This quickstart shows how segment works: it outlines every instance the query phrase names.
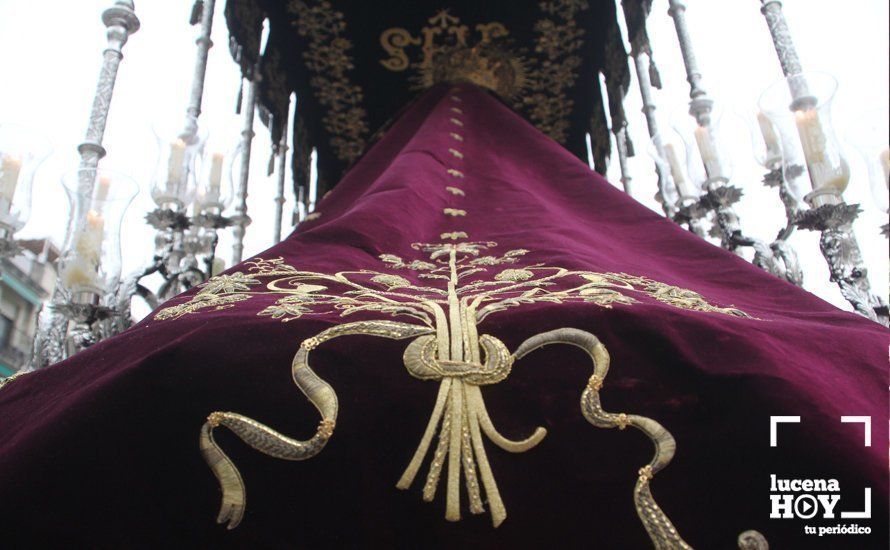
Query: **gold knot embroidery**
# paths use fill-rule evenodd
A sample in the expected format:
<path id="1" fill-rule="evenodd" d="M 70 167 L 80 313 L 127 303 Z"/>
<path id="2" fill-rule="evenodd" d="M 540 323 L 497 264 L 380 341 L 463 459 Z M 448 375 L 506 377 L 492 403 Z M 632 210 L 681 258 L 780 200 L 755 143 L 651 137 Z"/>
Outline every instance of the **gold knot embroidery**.
<path id="1" fill-rule="evenodd" d="M 468 238 L 467 233 L 461 231 L 461 232 L 455 231 L 457 232 L 444 233 L 440 234 L 440 238 L 443 239 L 457 240 L 463 238 Z"/>
<path id="2" fill-rule="evenodd" d="M 451 122 L 456 125 L 460 127 L 462 127 L 464 126 L 463 122 L 456 118 L 451 118 L 450 121 Z"/>
<path id="3" fill-rule="evenodd" d="M 463 172 L 460 171 L 452 168 L 451 168 L 447 170 L 448 174 L 454 177 L 461 178 L 465 177 L 464 176 Z"/>
<path id="4" fill-rule="evenodd" d="M 452 138 L 458 141 L 462 142 L 464 141 L 463 137 L 459 134 L 452 132 L 451 131 L 450 135 Z"/>
<path id="5" fill-rule="evenodd" d="M 319 212 L 311 212 L 313 213 L 309 213 L 305 218 L 304 221 L 312 221 L 317 219 L 321 217 L 321 213 Z"/>
<path id="6" fill-rule="evenodd" d="M 461 159 L 465 156 L 463 154 L 455 149 L 451 148 L 447 149 L 451 155 L 457 158 Z"/>
<path id="7" fill-rule="evenodd" d="M 208 414 L 207 423 L 213 428 L 218 427 L 221 423 L 224 418 L 223 414 L 219 412 L 212 412 L 209 416 Z"/>
<path id="8" fill-rule="evenodd" d="M 462 101 L 463 100 L 459 97 L 455 95 L 451 95 L 450 98 L 452 100 L 458 103 L 461 103 Z"/>
<path id="9" fill-rule="evenodd" d="M 594 363 L 595 376 L 590 376 L 581 401 L 582 414 L 594 427 L 607 428 L 633 426 L 646 434 L 657 448 L 650 468 L 642 468 L 635 493 L 635 506 L 657 548 L 688 548 L 646 489 L 650 478 L 670 462 L 676 444 L 669 432 L 651 418 L 604 412 L 597 393 L 608 371 L 609 355 L 595 335 L 574 329 L 560 329 L 530 337 L 512 355 L 497 337 L 477 334 L 478 325 L 489 315 L 526 303 L 545 302 L 555 303 L 580 302 L 607 307 L 636 304 L 635 293 L 675 307 L 724 314 L 730 317 L 748 317 L 735 308 L 716 306 L 697 293 L 627 273 L 600 273 L 519 263 L 528 250 L 518 248 L 494 254 L 497 242 L 461 242 L 413 243 L 412 248 L 425 253 L 425 259 L 380 254 L 386 271 L 363 270 L 330 274 L 305 271 L 278 258 L 245 261 L 246 272 L 213 277 L 185 302 L 159 310 L 154 319 L 159 321 L 231 306 L 256 296 L 279 296 L 275 303 L 256 314 L 287 322 L 310 314 L 340 311 L 341 317 L 360 311 L 412 317 L 411 323 L 377 319 L 336 324 L 302 341 L 291 365 L 293 380 L 322 416 L 314 437 L 304 441 L 294 440 L 250 418 L 231 412 L 210 413 L 201 431 L 200 450 L 219 481 L 223 494 L 219 522 L 234 528 L 243 518 L 245 488 L 238 470 L 213 439 L 211 430 L 222 425 L 256 450 L 285 460 L 304 460 L 319 454 L 332 436 L 339 405 L 334 388 L 316 375 L 309 365 L 309 351 L 334 338 L 352 335 L 378 336 L 395 340 L 413 339 L 403 355 L 404 365 L 413 378 L 438 382 L 439 390 L 425 433 L 396 487 L 408 490 L 429 454 L 433 454 L 423 491 L 424 500 L 432 500 L 443 476 L 445 481 L 446 520 L 455 521 L 461 518 L 461 480 L 465 480 L 471 513 L 480 513 L 486 501 L 496 528 L 507 516 L 484 447 L 485 439 L 507 452 L 525 452 L 543 440 L 547 431 L 539 426 L 529 437 L 514 442 L 498 432 L 487 412 L 480 388 L 508 378 L 514 361 L 549 343 L 570 344 L 587 351 Z M 465 231 L 442 233 L 441 239 L 467 238 Z M 467 212 L 447 207 L 446 214 L 460 216 Z M 394 274 L 394 270 L 409 270 L 411 278 Z M 436 285 L 424 280 L 447 281 Z"/>
<path id="10" fill-rule="evenodd" d="M 333 433 L 336 424 L 334 420 L 330 419 L 324 419 L 319 422 L 318 429 L 318 434 L 323 437 L 327 439 L 331 437 Z"/>
<path id="11" fill-rule="evenodd" d="M 463 111 L 459 108 L 455 107 L 451 107 L 450 110 L 455 113 L 458 114 L 463 114 Z"/>
<path id="12" fill-rule="evenodd" d="M 628 419 L 626 413 L 619 413 L 616 418 L 615 421 L 617 425 L 620 430 L 624 430 L 629 424 Z"/>
<path id="13" fill-rule="evenodd" d="M 443 213 L 448 216 L 461 217 L 466 215 L 466 211 L 464 210 L 452 208 L 443 208 Z"/>
<path id="14" fill-rule="evenodd" d="M 310 351 L 316 348 L 320 343 L 317 338 L 313 336 L 306 339 L 301 343 L 301 347 L 306 350 Z"/>
<path id="15" fill-rule="evenodd" d="M 598 391 L 602 388 L 603 384 L 603 380 L 599 375 L 593 374 L 590 378 L 588 382 L 588 386 L 591 390 Z"/>

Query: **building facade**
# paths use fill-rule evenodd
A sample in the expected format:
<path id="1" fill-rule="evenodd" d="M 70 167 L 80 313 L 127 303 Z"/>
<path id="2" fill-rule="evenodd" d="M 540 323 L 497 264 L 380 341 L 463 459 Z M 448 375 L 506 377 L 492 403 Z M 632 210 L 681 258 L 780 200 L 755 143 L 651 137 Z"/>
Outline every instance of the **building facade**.
<path id="1" fill-rule="evenodd" d="M 43 303 L 51 294 L 55 285 L 56 273 L 55 263 L 58 257 L 58 248 L 47 239 L 20 241 L 24 252 L 12 258 L 3 258 L 0 262 L 0 378 L 11 376 L 26 364 L 35 332 L 37 316 Z"/>

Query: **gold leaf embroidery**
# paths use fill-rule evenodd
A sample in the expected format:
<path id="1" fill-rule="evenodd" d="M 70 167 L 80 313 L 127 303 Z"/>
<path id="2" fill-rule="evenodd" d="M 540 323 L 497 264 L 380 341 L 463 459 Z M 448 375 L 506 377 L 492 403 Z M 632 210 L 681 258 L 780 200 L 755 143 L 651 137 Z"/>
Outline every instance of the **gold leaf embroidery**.
<path id="1" fill-rule="evenodd" d="M 457 158 L 461 159 L 465 156 L 462 153 L 452 148 L 447 149 L 451 155 Z"/>
<path id="2" fill-rule="evenodd" d="M 463 142 L 464 140 L 462 136 L 456 133 L 452 132 L 448 134 L 454 139 L 460 142 Z"/>
<path id="3" fill-rule="evenodd" d="M 466 215 L 466 211 L 461 209 L 448 208 L 443 209 L 443 213 L 448 216 L 457 217 L 462 217 Z"/>
<path id="4" fill-rule="evenodd" d="M 459 178 L 463 178 L 464 176 L 463 172 L 460 171 L 452 168 L 447 170 L 447 173 L 452 176 L 455 177 Z"/>
<path id="5" fill-rule="evenodd" d="M 457 240 L 463 238 L 468 238 L 468 235 L 464 232 L 451 232 L 445 233 L 440 234 L 440 239 L 444 239 Z"/>
<path id="6" fill-rule="evenodd" d="M 697 293 L 640 276 L 572 270 L 536 264 L 503 269 L 492 278 L 482 276 L 493 266 L 516 263 L 530 251 L 516 248 L 500 255 L 485 253 L 498 245 L 492 242 L 464 242 L 456 243 L 414 243 L 412 247 L 428 256 L 407 261 L 395 254 L 380 254 L 380 260 L 390 269 L 409 269 L 445 288 L 418 285 L 397 274 L 367 270 L 328 274 L 304 271 L 284 263 L 283 258 L 248 260 L 247 272 L 215 277 L 187 302 L 162 309 L 154 315 L 156 320 L 175 319 L 204 309 L 228 307 L 257 295 L 280 295 L 276 302 L 256 314 L 287 322 L 309 314 L 339 311 L 342 317 L 365 311 L 412 318 L 413 323 L 379 320 L 338 324 L 302 342 L 292 363 L 293 380 L 322 414 L 315 436 L 305 441 L 293 440 L 241 414 L 212 412 L 201 431 L 201 450 L 220 483 L 224 495 L 218 521 L 235 527 L 244 515 L 245 491 L 239 472 L 212 438 L 212 430 L 224 426 L 257 450 L 274 457 L 300 461 L 319 454 L 335 430 L 338 406 L 335 391 L 309 368 L 308 353 L 331 338 L 357 334 L 412 340 L 402 358 L 411 377 L 439 382 L 439 391 L 427 428 L 397 487 L 408 490 L 419 471 L 437 432 L 439 438 L 423 490 L 424 499 L 433 500 L 441 475 L 445 475 L 446 519 L 460 520 L 460 478 L 466 479 L 471 513 L 481 512 L 487 500 L 495 528 L 506 519 L 506 510 L 485 452 L 483 435 L 493 444 L 510 452 L 527 452 L 541 442 L 548 432 L 539 426 L 528 438 L 514 442 L 499 433 L 488 415 L 480 388 L 508 378 L 515 360 L 546 343 L 567 343 L 587 349 L 596 366 L 582 397 L 582 413 L 595 427 L 636 427 L 651 437 L 658 448 L 652 463 L 641 470 L 634 496 L 640 518 L 657 547 L 686 548 L 685 543 L 651 496 L 649 484 L 655 473 L 669 462 L 675 442 L 668 432 L 653 420 L 629 414 L 603 412 L 598 397 L 608 366 L 608 354 L 593 335 L 570 328 L 529 338 L 512 356 L 497 337 L 477 334 L 477 327 L 488 315 L 524 304 L 578 302 L 591 303 L 606 307 L 638 303 L 631 295 L 643 295 L 674 307 L 738 317 L 749 317 L 735 308 L 714 306 Z"/>
<path id="7" fill-rule="evenodd" d="M 458 196 L 465 196 L 465 195 L 464 191 L 459 188 L 451 186 L 446 186 L 446 190 L 452 194 Z"/>

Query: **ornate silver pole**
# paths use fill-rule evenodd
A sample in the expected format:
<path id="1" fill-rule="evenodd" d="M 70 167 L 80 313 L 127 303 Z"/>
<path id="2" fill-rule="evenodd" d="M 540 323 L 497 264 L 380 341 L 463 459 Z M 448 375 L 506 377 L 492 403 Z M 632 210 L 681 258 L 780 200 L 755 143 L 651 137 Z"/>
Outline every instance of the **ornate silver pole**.
<path id="1" fill-rule="evenodd" d="M 761 11 L 767 23 L 784 76 L 798 75 L 802 73 L 802 67 L 782 10 L 782 2 L 777 0 L 761 0 Z M 799 99 L 809 94 L 805 79 L 797 79 L 789 82 L 793 99 Z"/>
<path id="2" fill-rule="evenodd" d="M 631 182 L 632 178 L 629 173 L 628 165 L 627 161 L 628 157 L 627 140 L 627 129 L 625 124 L 617 128 L 613 128 L 613 133 L 616 143 L 616 147 L 618 155 L 620 174 L 620 179 L 624 190 L 629 196 L 631 193 Z"/>
<path id="3" fill-rule="evenodd" d="M 839 193 L 814 193 L 805 197 L 812 209 L 796 213 L 795 225 L 799 228 L 821 232 L 820 248 L 829 266 L 831 280 L 839 286 L 842 294 L 853 306 L 856 311 L 877 322 L 887 325 L 890 321 L 890 311 L 881 298 L 871 292 L 860 249 L 852 230 L 852 225 L 860 212 L 859 205 L 847 205 Z M 787 80 L 792 100 L 792 108 L 812 107 L 816 100 L 812 96 L 783 13 L 780 0 L 761 0 L 761 11 L 767 23 L 783 73 Z"/>
<path id="4" fill-rule="evenodd" d="M 642 111 L 645 117 L 649 134 L 656 152 L 660 158 L 664 158 L 663 144 L 659 133 L 657 120 L 655 115 L 656 107 L 652 94 L 652 85 L 648 68 L 643 58 L 644 52 L 638 39 L 632 43 L 630 55 L 633 59 L 638 81 L 642 102 Z M 658 191 L 656 198 L 661 205 L 666 216 L 673 218 L 677 208 L 667 200 L 664 188 L 666 175 L 656 166 Z"/>
<path id="5" fill-rule="evenodd" d="M 685 16 L 686 6 L 682 0 L 669 0 L 669 14 L 674 22 L 690 88 L 689 112 L 697 124 L 696 139 L 707 173 L 705 192 L 699 204 L 688 206 L 692 217 L 701 215 L 708 210 L 713 211 L 723 247 L 738 254 L 739 247 L 750 246 L 756 251 L 753 263 L 775 275 L 790 280 L 796 277 L 787 271 L 794 268 L 791 262 L 786 265 L 771 246 L 757 239 L 744 235 L 738 216 L 733 207 L 742 197 L 742 189 L 730 184 L 721 166 L 712 120 L 714 104 L 702 85 L 702 75 L 695 56 Z"/>
<path id="6" fill-rule="evenodd" d="M 306 200 L 306 188 L 302 185 L 297 186 L 297 194 L 294 208 L 293 221 L 295 226 L 304 221 L 307 214 Z"/>
<path id="7" fill-rule="evenodd" d="M 196 61 L 187 113 L 185 131 L 187 135 L 196 135 L 198 128 L 197 120 L 200 115 L 209 50 L 213 45 L 211 37 L 213 20 L 215 8 L 215 0 L 197 0 L 195 4 L 195 15 L 200 15 L 201 31 L 196 41 L 197 49 Z"/>
<path id="8" fill-rule="evenodd" d="M 99 161 L 106 153 L 102 143 L 118 69 L 123 56 L 122 49 L 130 35 L 138 31 L 140 27 L 140 22 L 134 11 L 134 3 L 130 0 L 117 0 L 102 13 L 102 20 L 106 27 L 107 47 L 103 53 L 103 64 L 101 68 L 84 142 L 77 147 L 81 158 L 80 169 L 96 168 Z"/>
<path id="9" fill-rule="evenodd" d="M 157 208 L 146 215 L 146 222 L 156 229 L 156 252 L 150 264 L 133 273 L 120 284 L 116 297 L 119 313 L 113 325 L 115 333 L 121 332 L 133 324 L 130 313 L 132 299 L 137 295 L 143 298 L 152 308 L 211 276 L 212 265 L 218 240 L 217 231 L 229 225 L 231 220 L 222 216 L 221 212 L 210 212 L 196 206 L 192 216 L 187 214 L 188 204 L 177 205 L 159 204 Z M 188 103 L 182 129 L 176 136 L 188 144 L 197 140 L 209 51 L 213 44 L 211 37 L 216 0 L 195 0 L 190 23 L 194 25 L 200 23 L 200 30 L 196 41 L 196 56 Z M 141 284 L 142 279 L 157 272 L 164 279 L 156 293 Z M 197 254 L 205 254 L 206 271 L 200 269 Z"/>
<path id="10" fill-rule="evenodd" d="M 100 159 L 107 153 L 102 144 L 118 69 L 123 56 L 122 50 L 130 35 L 138 31 L 141 26 L 132 0 L 117 0 L 102 13 L 102 20 L 106 28 L 107 47 L 103 52 L 103 61 L 89 118 L 85 139 L 78 147 L 81 173 L 96 169 Z M 59 278 L 49 303 L 44 306 L 39 313 L 37 330 L 34 341 L 32 356 L 26 370 L 41 368 L 62 360 L 75 350 L 66 349 L 69 320 L 56 306 L 66 306 L 69 298 Z M 81 183 L 91 188 L 94 182 L 92 178 L 84 177 Z M 91 342 L 80 338 L 77 348 L 87 347 Z M 92 332 L 90 327 L 82 327 L 81 334 Z"/>
<path id="11" fill-rule="evenodd" d="M 278 160 L 277 189 L 277 195 L 275 199 L 275 214 L 274 237 L 274 243 L 279 243 L 281 239 L 283 212 L 284 205 L 286 201 L 284 196 L 285 190 L 285 183 L 287 154 L 288 148 L 287 142 L 289 125 L 286 120 L 282 130 L 282 135 L 277 148 Z M 290 114 L 290 108 L 288 108 L 288 114 Z"/>
<path id="12" fill-rule="evenodd" d="M 668 13 L 673 19 L 690 87 L 690 107 L 689 112 L 699 127 L 705 130 L 707 138 L 714 139 L 711 130 L 711 116 L 714 103 L 702 86 L 702 75 L 698 67 L 685 17 L 686 6 L 682 0 L 670 0 Z M 721 233 L 721 243 L 724 248 L 734 251 L 743 243 L 739 242 L 741 232 L 738 217 L 731 206 L 741 198 L 741 190 L 729 184 L 726 178 L 708 174 L 706 193 L 702 200 L 704 206 L 715 212 L 717 224 Z"/>
<path id="13" fill-rule="evenodd" d="M 253 77 L 249 82 L 243 108 L 244 122 L 242 132 L 242 145 L 238 187 L 236 192 L 235 223 L 233 230 L 234 237 L 232 265 L 241 262 L 243 255 L 243 241 L 247 226 L 252 222 L 247 213 L 248 182 L 252 141 L 254 136 L 253 126 L 256 103 L 256 95 L 259 76 L 258 71 L 254 71 Z"/>

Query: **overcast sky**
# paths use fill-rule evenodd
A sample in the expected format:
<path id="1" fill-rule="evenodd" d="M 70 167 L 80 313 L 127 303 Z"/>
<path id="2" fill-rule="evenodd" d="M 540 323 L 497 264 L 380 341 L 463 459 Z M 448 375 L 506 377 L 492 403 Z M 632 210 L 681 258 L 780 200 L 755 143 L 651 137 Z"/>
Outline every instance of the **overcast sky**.
<path id="1" fill-rule="evenodd" d="M 39 128 L 51 139 L 55 151 L 36 178 L 32 219 L 19 236 L 63 238 L 67 205 L 58 181 L 60 173 L 77 167 L 76 145 L 82 141 L 106 39 L 100 15 L 112 0 L 40 3 L 21 0 L 0 0 L 0 51 L 5 52 L 0 104 L 0 120 Z M 129 209 L 123 232 L 125 272 L 137 269 L 152 253 L 153 232 L 143 221 L 144 214 L 155 206 L 147 193 L 155 160 L 152 120 L 184 114 L 193 68 L 197 27 L 188 26 L 191 0 L 136 0 L 136 11 L 143 26 L 125 47 L 104 142 L 109 154 L 100 166 L 125 172 L 139 181 L 142 191 Z M 834 73 L 840 83 L 835 117 L 840 129 L 862 112 L 888 106 L 888 0 L 786 0 L 784 9 L 805 69 Z M 688 0 L 687 16 L 705 87 L 715 99 L 741 112 L 754 110 L 759 93 L 782 74 L 757 0 Z M 200 124 L 216 136 L 227 135 L 236 140 L 241 122 L 234 112 L 240 75 L 227 50 L 228 38 L 219 0 Z M 667 15 L 668 0 L 655 0 L 648 27 L 665 89 L 655 94 L 662 128 L 667 128 L 668 115 L 688 102 L 688 88 L 672 21 Z M 853 178 L 845 199 L 862 204 L 865 211 L 855 226 L 870 272 L 873 288 L 887 296 L 888 245 L 878 228 L 885 221 L 872 203 L 860 158 L 851 157 Z M 265 175 L 270 149 L 268 136 L 257 120 L 248 206 L 254 220 L 245 239 L 245 258 L 272 245 L 274 180 Z M 738 209 L 745 231 L 768 240 L 785 221 L 776 192 L 759 185 L 762 172 L 746 154 L 735 160 L 735 182 L 747 192 Z M 635 79 L 626 101 L 630 130 L 638 154 L 630 163 L 635 198 L 654 209 L 655 181 L 651 161 L 646 155 L 647 134 Z M 798 232 L 791 239 L 805 267 L 805 288 L 838 306 L 850 309 L 831 282 L 814 233 Z M 218 253 L 228 261 L 231 256 L 231 237 L 228 231 L 222 236 Z M 293 203 L 289 188 L 284 224 L 288 223 Z M 613 163 L 608 176 L 618 183 L 617 163 Z"/>

